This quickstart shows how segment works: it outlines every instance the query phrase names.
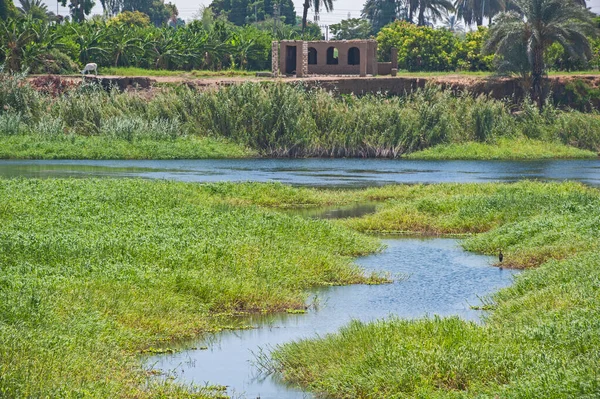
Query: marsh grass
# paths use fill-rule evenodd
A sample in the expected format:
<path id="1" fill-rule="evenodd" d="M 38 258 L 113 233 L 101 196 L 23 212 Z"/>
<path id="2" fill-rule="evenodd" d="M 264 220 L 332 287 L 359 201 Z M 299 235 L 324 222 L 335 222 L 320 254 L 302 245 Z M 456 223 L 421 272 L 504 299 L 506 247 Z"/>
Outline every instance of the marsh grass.
<path id="1" fill-rule="evenodd" d="M 549 105 L 541 113 L 532 103 L 524 102 L 519 113 L 513 114 L 513 105 L 482 96 L 475 98 L 468 93 L 453 94 L 431 85 L 407 96 L 389 97 L 384 95 L 350 96 L 337 96 L 321 89 L 308 89 L 304 86 L 278 82 L 248 82 L 212 90 L 199 90 L 183 85 L 176 87 L 154 89 L 150 92 L 107 92 L 92 84 L 76 87 L 57 97 L 53 97 L 36 92 L 18 76 L 2 75 L 0 79 L 0 143 L 13 136 L 11 147 L 21 140 L 26 143 L 31 135 L 53 136 L 102 137 L 109 141 L 148 139 L 166 147 L 174 140 L 186 137 L 209 137 L 240 145 L 262 156 L 277 157 L 383 157 L 394 158 L 439 145 L 481 143 L 480 149 L 494 151 L 494 143 L 530 139 L 546 143 L 544 151 L 531 151 L 521 156 L 546 156 L 556 150 L 558 156 L 582 156 L 582 152 L 569 152 L 554 142 L 596 152 L 600 151 L 599 116 L 595 113 L 561 112 Z M 44 158 L 66 157 L 55 146 L 47 145 Z M 507 150 L 493 152 L 497 155 L 520 159 L 521 153 Z M 11 157 L 39 157 L 41 152 L 32 150 L 30 154 L 23 150 Z M 87 138 L 77 142 L 85 153 Z"/>
<path id="2" fill-rule="evenodd" d="M 596 397 L 600 391 L 597 371 L 600 367 L 600 299 L 598 282 L 600 278 L 600 193 L 596 190 L 572 183 L 548 183 L 523 182 L 512 184 L 457 184 L 394 186 L 364 190 L 360 196 L 385 201 L 376 214 L 338 222 L 361 231 L 419 232 L 427 234 L 472 233 L 462 244 L 468 250 L 496 255 L 500 247 L 505 255 L 504 266 L 533 268 L 516 277 L 514 285 L 486 298 L 484 306 L 492 310 L 480 325 L 453 317 L 406 320 L 392 318 L 371 323 L 353 322 L 336 333 L 321 338 L 304 340 L 279 346 L 273 354 L 269 367 L 281 373 L 286 379 L 333 398 L 419 397 L 436 398 L 494 397 L 511 398 L 535 398 Z"/>
<path id="3" fill-rule="evenodd" d="M 251 206 L 233 206 L 212 193 L 211 186 L 139 180 L 93 180 L 0 180 L 0 363 L 0 397 L 158 397 L 189 396 L 187 388 L 153 380 L 148 381 L 136 358 L 138 352 L 176 338 L 184 338 L 229 326 L 227 318 L 212 316 L 240 312 L 284 311 L 304 308 L 305 290 L 312 286 L 366 282 L 379 277 L 364 277 L 350 257 L 378 250 L 377 241 L 330 223 L 288 216 Z"/>
<path id="4" fill-rule="evenodd" d="M 158 181 L 126 180 L 0 180 L 0 394 L 6 397 L 212 397 L 219 392 L 208 388 L 182 386 L 153 377 L 140 368 L 138 354 L 207 331 L 236 327 L 226 315 L 253 312 L 295 312 L 304 308 L 306 288 L 321 285 L 384 282 L 382 276 L 365 276 L 351 262 L 352 257 L 378 250 L 378 241 L 355 232 L 407 232 L 429 234 L 470 233 L 463 246 L 470 250 L 492 254 L 502 247 L 507 267 L 539 267 L 522 275 L 510 289 L 501 291 L 485 304 L 494 310 L 483 326 L 453 318 L 409 321 L 393 319 L 370 324 L 353 323 L 335 335 L 286 345 L 275 352 L 272 367 L 282 372 L 287 379 L 336 397 L 464 397 L 472 395 L 511 397 L 557 397 L 590 395 L 597 390 L 599 315 L 598 281 L 600 236 L 600 195 L 597 190 L 573 183 L 454 184 L 395 186 L 357 190 L 322 190 L 291 187 L 275 183 L 218 183 L 201 185 Z M 333 222 L 286 215 L 275 208 L 352 204 L 379 201 L 375 214 Z"/>
<path id="5" fill-rule="evenodd" d="M 556 142 L 548 142 L 521 138 L 517 139 L 501 138 L 493 142 L 474 142 L 443 144 L 439 145 L 420 151 L 411 153 L 406 155 L 406 159 L 439 160 L 441 159 L 446 160 L 475 159 L 482 160 L 518 160 L 555 159 L 559 158 L 572 159 L 580 159 L 597 158 L 598 154 L 594 151 L 584 150 Z M 571 139 L 576 139 L 572 135 Z"/>

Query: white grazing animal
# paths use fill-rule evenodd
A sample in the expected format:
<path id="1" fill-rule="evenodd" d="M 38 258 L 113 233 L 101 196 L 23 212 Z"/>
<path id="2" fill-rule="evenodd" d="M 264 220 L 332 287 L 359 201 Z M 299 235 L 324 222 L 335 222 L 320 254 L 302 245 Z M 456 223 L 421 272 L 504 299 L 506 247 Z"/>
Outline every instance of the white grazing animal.
<path id="1" fill-rule="evenodd" d="M 86 72 L 91 73 L 91 71 L 94 71 L 94 74 L 97 75 L 97 64 L 95 63 L 87 63 L 82 71 L 82 74 L 85 74 Z"/>

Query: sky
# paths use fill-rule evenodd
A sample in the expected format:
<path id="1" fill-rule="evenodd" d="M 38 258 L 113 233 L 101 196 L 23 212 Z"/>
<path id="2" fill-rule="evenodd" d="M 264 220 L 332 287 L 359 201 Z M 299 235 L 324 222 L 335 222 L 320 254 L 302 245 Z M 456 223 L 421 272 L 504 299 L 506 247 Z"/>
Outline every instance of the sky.
<path id="1" fill-rule="evenodd" d="M 330 13 L 322 12 L 320 15 L 320 20 L 319 24 L 324 26 L 334 24 L 349 17 L 354 18 L 359 18 L 365 0 L 334 0 L 334 10 Z M 197 14 L 201 6 L 208 6 L 212 0 L 166 0 L 166 2 L 172 2 L 177 6 L 181 18 L 187 21 L 193 19 L 194 15 Z M 587 4 L 594 12 L 600 14 L 600 0 L 588 0 Z M 297 15 L 302 15 L 302 8 L 303 0 L 293 0 Z M 49 10 L 56 12 L 58 3 L 54 0 L 46 0 L 45 2 L 48 6 Z M 100 0 L 95 0 L 96 4 L 92 11 L 93 14 L 102 14 L 102 9 Z M 58 9 L 58 14 L 63 15 L 68 15 L 68 8 L 59 6 Z M 313 20 L 314 13 L 309 9 L 309 20 Z M 15 0 L 15 4 L 18 4 L 18 0 Z"/>

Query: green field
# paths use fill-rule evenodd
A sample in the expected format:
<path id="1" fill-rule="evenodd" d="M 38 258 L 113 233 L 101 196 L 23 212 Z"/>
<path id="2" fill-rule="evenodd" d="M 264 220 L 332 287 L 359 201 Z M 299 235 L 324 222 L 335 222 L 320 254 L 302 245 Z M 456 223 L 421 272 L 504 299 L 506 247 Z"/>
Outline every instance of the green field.
<path id="1" fill-rule="evenodd" d="M 256 152 L 241 145 L 232 143 L 227 140 L 207 137 L 185 137 L 170 139 L 153 139 L 149 138 L 131 139 L 92 136 L 90 137 L 73 135 L 61 136 L 47 136 L 39 134 L 27 134 L 29 135 L 0 137 L 0 159 L 194 159 L 217 158 L 240 158 L 257 156 Z"/>
<path id="2" fill-rule="evenodd" d="M 103 75 L 130 76 L 146 76 L 150 77 L 163 76 L 189 78 L 207 78 L 238 77 L 256 77 L 256 71 L 237 70 L 233 69 L 217 71 L 207 70 L 178 71 L 176 70 L 160 70 L 146 69 L 134 67 L 103 67 L 98 70 Z"/>

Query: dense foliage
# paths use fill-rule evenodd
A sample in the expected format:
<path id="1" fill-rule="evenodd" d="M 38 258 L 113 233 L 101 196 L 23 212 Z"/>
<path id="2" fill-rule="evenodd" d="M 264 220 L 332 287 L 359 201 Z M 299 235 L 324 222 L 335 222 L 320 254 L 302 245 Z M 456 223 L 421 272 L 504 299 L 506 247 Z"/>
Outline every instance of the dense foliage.
<path id="1" fill-rule="evenodd" d="M 255 22 L 263 21 L 273 19 L 277 13 L 283 19 L 283 23 L 290 25 L 296 25 L 296 14 L 292 0 L 275 1 L 267 0 L 254 2 L 247 0 L 213 0 L 210 5 L 210 9 L 214 12 L 216 16 L 223 16 L 236 25 L 241 26 Z"/>
<path id="2" fill-rule="evenodd" d="M 530 80 L 531 94 L 533 99 L 541 107 L 546 96 L 543 77 L 547 70 L 544 58 L 552 44 L 559 44 L 572 58 L 581 60 L 585 63 L 592 58 L 592 51 L 589 37 L 594 37 L 597 32 L 590 11 L 570 0 L 512 0 L 513 10 L 499 14 L 496 22 L 490 29 L 490 36 L 486 44 L 486 50 L 495 52 L 499 72 L 504 71 L 521 74 L 525 80 Z"/>
<path id="3" fill-rule="evenodd" d="M 481 96 L 476 98 L 466 92 L 457 96 L 432 86 L 403 97 L 390 97 L 374 95 L 359 97 L 349 96 L 337 97 L 323 89 L 310 89 L 286 83 L 245 83 L 215 90 L 196 90 L 186 86 L 153 90 L 151 94 L 143 92 L 107 92 L 94 85 L 48 88 L 45 94 L 37 91 L 18 77 L 0 74 L 0 135 L 6 156 L 11 156 L 20 140 L 35 142 L 31 137 L 37 137 L 37 147 L 28 147 L 30 157 L 65 157 L 60 143 L 78 142 L 83 150 L 85 143 L 105 138 L 105 145 L 151 141 L 167 142 L 195 137 L 208 137 L 226 140 L 254 150 L 264 156 L 396 157 L 440 144 L 474 141 L 493 143 L 500 138 L 527 138 L 551 142 L 558 142 L 593 151 L 600 152 L 600 117 L 596 113 L 562 112 L 550 106 L 541 112 L 528 102 L 521 104 L 522 112 L 513 116 L 510 104 Z"/>
<path id="4" fill-rule="evenodd" d="M 491 57 L 482 55 L 482 48 L 487 32 L 487 28 L 480 28 L 476 31 L 470 32 L 462 39 L 448 30 L 415 25 L 407 22 L 396 21 L 381 30 L 377 36 L 379 56 L 384 60 L 389 59 L 390 50 L 393 46 L 398 49 L 399 68 L 411 71 L 452 71 L 458 68 L 465 70 L 489 70 Z"/>
<path id="5" fill-rule="evenodd" d="M 61 73 L 76 72 L 74 62 L 81 66 L 93 61 L 100 66 L 131 66 L 154 69 L 175 69 L 179 70 L 236 68 L 255 70 L 270 69 L 271 41 L 281 37 L 290 38 L 299 37 L 299 30 L 281 28 L 274 34 L 271 26 L 257 25 L 236 26 L 223 19 L 197 20 L 177 28 L 165 26 L 157 28 L 147 22 L 141 13 L 136 14 L 127 12 L 106 21 L 102 20 L 83 23 L 67 23 L 50 25 L 43 21 L 29 18 L 0 21 L 0 63 L 4 63 L 9 70 L 18 71 L 26 67 L 35 73 Z"/>
<path id="6" fill-rule="evenodd" d="M 27 69 L 35 73 L 73 73 L 88 62 L 94 62 L 103 67 L 130 67 L 165 70 L 219 70 L 231 68 L 249 70 L 266 70 L 271 68 L 271 44 L 274 39 L 322 39 L 318 25 L 309 23 L 303 34 L 299 23 L 288 24 L 289 20 L 295 20 L 294 13 L 273 19 L 273 9 L 266 2 L 260 7 L 255 3 L 234 4 L 229 1 L 213 2 L 212 6 L 204 9 L 200 19 L 187 24 L 176 20 L 176 10 L 172 10 L 169 24 L 158 23 L 146 13 L 138 11 L 124 11 L 109 19 L 99 17 L 83 23 L 73 22 L 52 23 L 55 16 L 33 0 L 23 0 L 21 16 L 0 21 L 0 61 L 8 70 L 17 71 Z M 465 33 L 455 15 L 446 17 L 443 28 L 420 26 L 398 19 L 383 27 L 373 25 L 365 19 L 349 19 L 330 26 L 336 39 L 368 38 L 378 31 L 379 60 L 388 61 L 391 47 L 398 47 L 400 69 L 411 71 L 522 71 L 528 64 L 526 57 L 516 57 L 517 62 L 501 51 L 505 47 L 496 45 L 504 34 L 495 33 L 489 49 L 498 48 L 500 57 L 483 53 L 484 44 L 491 38 L 488 28 L 480 26 L 476 30 Z M 595 66 L 600 62 L 600 40 L 594 39 L 595 29 L 578 30 L 586 35 L 575 35 L 580 43 L 591 43 L 591 51 L 577 51 L 581 46 L 575 47 L 557 42 L 543 46 L 544 66 L 558 70 L 575 70 L 590 67 L 579 55 L 589 53 L 586 58 Z M 579 6 L 573 6 L 575 10 L 582 14 L 587 13 Z M 498 22 L 503 22 L 506 14 L 500 14 Z M 373 13 L 381 13 L 385 10 L 369 9 Z M 435 6 L 436 2 L 425 4 L 426 8 Z M 581 23 L 572 22 L 574 27 L 582 27 Z M 498 24 L 494 24 L 494 32 L 499 32 Z M 517 53 L 526 51 L 524 44 Z M 570 17 L 563 20 L 571 25 Z M 520 18 L 513 11 L 512 18 Z M 243 10 L 244 16 L 236 17 Z M 518 44 L 519 40 L 508 40 Z"/>

